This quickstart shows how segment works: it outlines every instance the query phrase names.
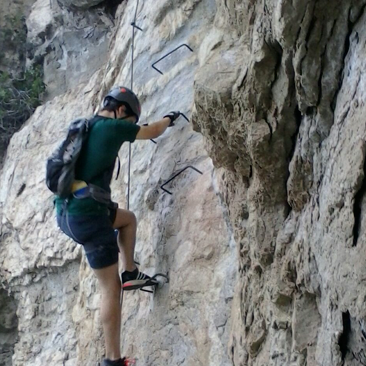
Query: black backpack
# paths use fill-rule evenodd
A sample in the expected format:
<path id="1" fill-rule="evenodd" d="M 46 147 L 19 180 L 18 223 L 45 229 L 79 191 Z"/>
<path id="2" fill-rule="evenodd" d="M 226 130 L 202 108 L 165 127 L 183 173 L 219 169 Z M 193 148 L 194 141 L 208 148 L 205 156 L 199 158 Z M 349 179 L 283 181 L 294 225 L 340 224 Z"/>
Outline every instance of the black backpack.
<path id="1" fill-rule="evenodd" d="M 64 199 L 68 198 L 72 192 L 72 185 L 75 179 L 75 166 L 81 151 L 82 146 L 88 135 L 88 132 L 94 123 L 86 119 L 77 119 L 72 121 L 69 127 L 66 139 L 61 144 L 47 160 L 46 171 L 46 183 L 48 188 L 55 194 Z"/>

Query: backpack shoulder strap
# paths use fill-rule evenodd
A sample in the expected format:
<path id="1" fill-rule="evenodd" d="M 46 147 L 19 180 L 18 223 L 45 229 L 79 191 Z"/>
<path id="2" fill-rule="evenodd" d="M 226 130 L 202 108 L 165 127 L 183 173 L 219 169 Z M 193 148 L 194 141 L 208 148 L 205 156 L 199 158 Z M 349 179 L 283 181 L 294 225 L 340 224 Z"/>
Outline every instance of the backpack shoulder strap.
<path id="1" fill-rule="evenodd" d="M 94 115 L 92 118 L 86 119 L 88 123 L 88 129 L 90 130 L 96 123 L 97 122 L 100 120 L 97 115 Z"/>

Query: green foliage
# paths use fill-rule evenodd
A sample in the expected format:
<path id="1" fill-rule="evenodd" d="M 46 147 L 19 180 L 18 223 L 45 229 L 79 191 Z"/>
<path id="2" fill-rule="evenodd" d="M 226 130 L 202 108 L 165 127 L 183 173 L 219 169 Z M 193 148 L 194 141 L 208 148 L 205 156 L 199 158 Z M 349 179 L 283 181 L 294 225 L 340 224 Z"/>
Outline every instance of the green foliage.
<path id="1" fill-rule="evenodd" d="M 0 144 L 4 146 L 7 144 L 10 138 L 22 125 L 31 115 L 34 111 L 36 107 L 40 105 L 42 95 L 45 89 L 45 85 L 43 82 L 43 77 L 42 68 L 38 65 L 25 71 L 23 76 L 21 79 L 17 79 L 5 72 L 0 72 Z"/>
<path id="2" fill-rule="evenodd" d="M 5 50 L 19 51 L 25 47 L 26 40 L 27 36 L 27 30 L 24 17 L 20 14 L 15 15 L 9 15 L 5 17 L 4 22 L 4 26 L 0 27 L 0 43 L 3 48 L 0 54 L 0 61 L 2 60 L 5 54 Z"/>
<path id="3" fill-rule="evenodd" d="M 1 164 L 2 155 L 11 137 L 23 124 L 32 114 L 37 106 L 40 105 L 42 95 L 45 90 L 45 86 L 43 82 L 43 71 L 41 66 L 37 65 L 25 70 L 25 64 L 27 33 L 27 29 L 24 16 L 20 12 L 19 14 L 4 16 L 0 31 L 0 43 L 1 47 L 0 56 L 0 162 Z"/>

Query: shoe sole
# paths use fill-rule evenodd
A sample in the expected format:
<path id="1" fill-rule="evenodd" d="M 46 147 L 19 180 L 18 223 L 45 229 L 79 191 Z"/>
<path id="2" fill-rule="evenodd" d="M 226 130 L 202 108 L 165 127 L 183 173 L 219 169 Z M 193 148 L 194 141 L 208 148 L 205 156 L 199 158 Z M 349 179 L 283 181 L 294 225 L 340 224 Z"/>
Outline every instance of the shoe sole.
<path id="1" fill-rule="evenodd" d="M 133 281 L 129 281 L 122 285 L 122 289 L 125 291 L 134 290 L 147 286 L 154 286 L 158 284 L 158 282 L 153 280 L 131 280 Z"/>

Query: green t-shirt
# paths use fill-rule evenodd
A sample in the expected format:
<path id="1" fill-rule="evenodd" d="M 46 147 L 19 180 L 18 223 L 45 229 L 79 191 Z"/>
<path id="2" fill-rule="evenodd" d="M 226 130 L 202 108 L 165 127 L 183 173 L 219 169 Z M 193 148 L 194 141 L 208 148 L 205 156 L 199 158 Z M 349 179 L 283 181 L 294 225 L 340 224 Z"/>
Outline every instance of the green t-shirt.
<path id="1" fill-rule="evenodd" d="M 121 146 L 125 141 L 134 142 L 139 131 L 140 126 L 125 120 L 115 119 L 99 116 L 95 116 L 91 121 L 93 125 L 89 132 L 88 137 L 83 146 L 75 170 L 75 178 L 98 186 L 110 192 L 110 184 L 116 159 Z M 70 196 L 67 206 L 68 214 L 73 215 L 101 214 L 107 212 L 107 206 L 98 202 L 91 198 L 78 199 Z M 55 202 L 58 214 L 60 212 L 64 203 L 64 200 L 56 196 Z"/>

